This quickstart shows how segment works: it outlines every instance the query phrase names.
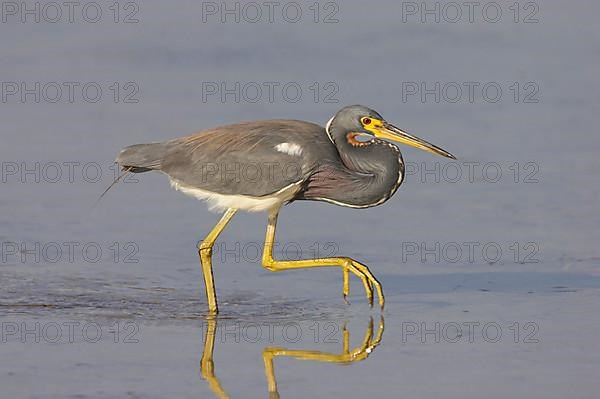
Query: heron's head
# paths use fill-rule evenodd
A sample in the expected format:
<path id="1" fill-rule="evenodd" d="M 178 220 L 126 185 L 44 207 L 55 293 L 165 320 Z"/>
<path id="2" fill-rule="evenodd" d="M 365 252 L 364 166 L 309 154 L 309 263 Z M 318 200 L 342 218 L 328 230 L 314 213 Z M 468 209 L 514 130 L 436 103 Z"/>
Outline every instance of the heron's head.
<path id="1" fill-rule="evenodd" d="M 326 129 L 332 140 L 336 140 L 340 135 L 350 143 L 355 146 L 367 146 L 375 141 L 374 138 L 379 138 L 410 145 L 417 148 L 452 159 L 456 159 L 452 154 L 424 140 L 410 134 L 398 128 L 384 120 L 380 114 L 374 110 L 361 105 L 347 106 L 338 111 L 328 123 Z"/>

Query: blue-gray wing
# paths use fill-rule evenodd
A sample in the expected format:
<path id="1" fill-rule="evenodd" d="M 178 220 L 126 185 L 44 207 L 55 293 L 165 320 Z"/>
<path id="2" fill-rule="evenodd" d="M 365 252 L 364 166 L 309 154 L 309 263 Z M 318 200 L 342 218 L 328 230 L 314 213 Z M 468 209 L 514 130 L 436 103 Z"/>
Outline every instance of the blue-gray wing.
<path id="1" fill-rule="evenodd" d="M 260 197 L 275 193 L 290 185 L 305 181 L 318 167 L 321 162 L 337 158 L 337 150 L 328 138 L 325 131 L 321 126 L 307 122 L 291 120 L 269 120 L 230 125 L 204 131 L 197 134 L 168 141 L 163 144 L 163 152 L 157 168 L 179 183 L 191 187 L 226 195 L 244 195 Z"/>

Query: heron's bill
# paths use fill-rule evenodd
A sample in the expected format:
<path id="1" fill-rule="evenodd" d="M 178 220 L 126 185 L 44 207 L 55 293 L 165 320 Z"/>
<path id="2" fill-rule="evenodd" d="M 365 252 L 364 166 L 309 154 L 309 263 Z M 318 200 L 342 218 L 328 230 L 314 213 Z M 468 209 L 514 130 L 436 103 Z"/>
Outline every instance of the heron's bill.
<path id="1" fill-rule="evenodd" d="M 373 133 L 378 137 L 402 143 L 436 154 L 452 159 L 456 159 L 453 155 L 439 147 L 436 146 L 424 140 L 410 134 L 384 121 L 382 124 L 373 127 Z"/>

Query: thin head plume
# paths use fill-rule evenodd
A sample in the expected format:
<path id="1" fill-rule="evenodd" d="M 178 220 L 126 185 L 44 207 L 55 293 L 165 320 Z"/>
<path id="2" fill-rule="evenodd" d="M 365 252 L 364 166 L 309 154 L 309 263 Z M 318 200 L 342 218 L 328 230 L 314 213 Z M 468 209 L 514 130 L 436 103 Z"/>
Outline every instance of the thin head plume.
<path id="1" fill-rule="evenodd" d="M 92 208 L 93 209 L 97 206 L 102 199 L 114 185 L 115 185 L 130 172 L 133 168 L 134 167 L 127 167 L 129 168 L 124 168 L 124 173 L 117 177 L 109 186 L 99 197 L 94 204 Z"/>

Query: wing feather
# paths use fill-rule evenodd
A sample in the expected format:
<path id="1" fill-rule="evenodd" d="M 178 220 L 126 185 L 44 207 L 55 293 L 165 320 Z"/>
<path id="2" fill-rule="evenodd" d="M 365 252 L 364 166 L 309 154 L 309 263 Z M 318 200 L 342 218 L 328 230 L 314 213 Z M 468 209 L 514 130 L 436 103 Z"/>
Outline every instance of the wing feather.
<path id="1" fill-rule="evenodd" d="M 306 180 L 324 159 L 337 156 L 337 151 L 328 139 L 324 129 L 318 125 L 302 121 L 286 120 L 272 120 L 268 121 L 247 122 L 208 130 L 195 134 L 166 142 L 167 150 L 161 165 L 161 170 L 179 183 L 211 192 L 228 195 L 268 196 L 292 184 Z M 294 143 L 302 149 L 301 155 L 279 151 L 276 147 L 284 143 Z"/>

